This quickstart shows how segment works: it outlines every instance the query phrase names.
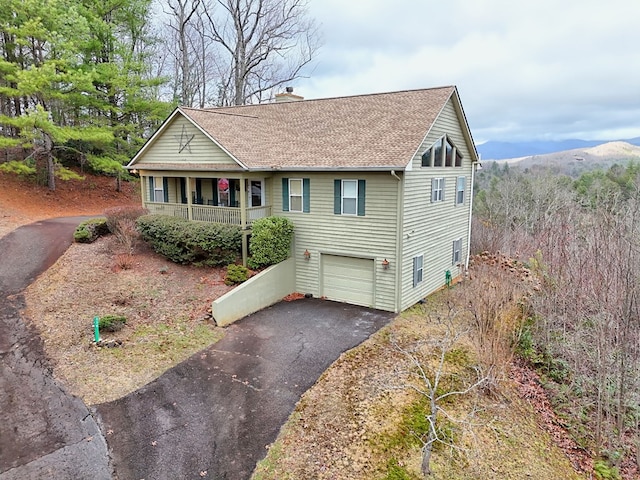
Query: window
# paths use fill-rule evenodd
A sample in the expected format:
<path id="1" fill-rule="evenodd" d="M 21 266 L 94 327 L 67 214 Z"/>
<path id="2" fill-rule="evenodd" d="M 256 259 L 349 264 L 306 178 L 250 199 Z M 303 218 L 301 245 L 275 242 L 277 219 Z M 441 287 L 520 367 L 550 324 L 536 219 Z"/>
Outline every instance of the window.
<path id="1" fill-rule="evenodd" d="M 444 191 L 445 179 L 442 177 L 432 178 L 431 202 L 438 202 L 443 201 L 444 197 Z"/>
<path id="2" fill-rule="evenodd" d="M 453 162 L 454 152 L 455 149 L 447 138 L 446 138 L 444 142 L 445 144 L 445 166 L 447 167 L 451 167 L 453 166 Z"/>
<path id="3" fill-rule="evenodd" d="M 415 287 L 423 281 L 423 255 L 413 257 L 413 286 Z"/>
<path id="4" fill-rule="evenodd" d="M 149 177 L 150 200 L 153 202 L 169 202 L 167 197 L 168 193 L 167 185 L 167 179 L 163 177 Z"/>
<path id="5" fill-rule="evenodd" d="M 302 179 L 289 179 L 289 211 L 294 212 L 302 212 L 303 202 L 302 203 L 303 184 Z"/>
<path id="6" fill-rule="evenodd" d="M 460 154 L 458 149 L 456 149 L 455 152 L 455 167 L 461 167 L 462 165 L 462 155 Z"/>
<path id="7" fill-rule="evenodd" d="M 442 153 L 443 150 L 442 145 L 444 141 L 444 136 L 442 139 L 438 140 L 438 141 L 434 147 L 434 159 L 433 163 L 434 167 L 442 167 L 443 164 Z"/>
<path id="8" fill-rule="evenodd" d="M 306 178 L 298 179 L 282 178 L 282 208 L 283 212 L 297 212 L 310 213 L 310 179 Z"/>
<path id="9" fill-rule="evenodd" d="M 357 215 L 357 180 L 342 180 L 342 214 L 347 215 Z"/>
<path id="10" fill-rule="evenodd" d="M 456 186 L 456 193 L 455 204 L 457 205 L 464 204 L 465 196 L 465 192 L 466 178 L 463 176 L 459 176 L 461 177 L 457 177 Z"/>
<path id="11" fill-rule="evenodd" d="M 454 241 L 453 242 L 452 264 L 453 265 L 455 265 L 461 262 L 462 239 L 461 238 Z"/>
<path id="12" fill-rule="evenodd" d="M 421 167 L 462 167 L 462 156 L 457 148 L 448 135 L 443 135 L 427 150 L 421 155 Z"/>
<path id="13" fill-rule="evenodd" d="M 424 167 L 431 167 L 432 163 L 432 160 L 433 148 L 430 148 L 422 154 L 422 159 L 421 166 Z"/>
<path id="14" fill-rule="evenodd" d="M 365 194 L 366 180 L 344 180 L 336 179 L 334 182 L 334 214 L 341 215 L 350 215 L 365 216 Z"/>

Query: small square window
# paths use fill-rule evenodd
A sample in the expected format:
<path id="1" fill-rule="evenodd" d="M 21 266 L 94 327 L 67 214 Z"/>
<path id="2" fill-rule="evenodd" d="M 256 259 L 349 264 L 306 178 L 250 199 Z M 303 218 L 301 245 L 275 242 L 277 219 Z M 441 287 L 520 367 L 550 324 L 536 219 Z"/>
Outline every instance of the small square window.
<path id="1" fill-rule="evenodd" d="M 444 191 L 445 179 L 442 177 L 432 178 L 431 202 L 439 202 L 444 200 Z"/>

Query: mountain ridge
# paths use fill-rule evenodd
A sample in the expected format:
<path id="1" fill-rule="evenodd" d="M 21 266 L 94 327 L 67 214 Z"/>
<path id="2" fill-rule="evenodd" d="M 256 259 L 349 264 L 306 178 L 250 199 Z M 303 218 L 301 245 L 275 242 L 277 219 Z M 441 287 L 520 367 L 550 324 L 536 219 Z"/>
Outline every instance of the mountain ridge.
<path id="1" fill-rule="evenodd" d="M 570 139 L 554 141 L 537 141 L 515 142 L 489 141 L 475 146 L 482 160 L 503 160 L 534 156 L 554 153 L 578 149 L 586 149 L 609 143 L 621 141 L 636 146 L 640 146 L 640 137 L 628 139 L 606 140 L 592 140 Z"/>

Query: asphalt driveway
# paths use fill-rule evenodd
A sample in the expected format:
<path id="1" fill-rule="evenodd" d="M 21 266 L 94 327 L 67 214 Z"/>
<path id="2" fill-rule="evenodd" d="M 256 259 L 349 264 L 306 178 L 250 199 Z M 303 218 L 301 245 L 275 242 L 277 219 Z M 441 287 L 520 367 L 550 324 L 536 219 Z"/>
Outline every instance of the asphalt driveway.
<path id="1" fill-rule="evenodd" d="M 120 480 L 137 479 L 198 479 L 202 478 L 240 480 L 249 478 L 257 462 L 267 454 L 266 446 L 275 440 L 280 428 L 289 416 L 300 397 L 341 353 L 359 344 L 391 319 L 394 314 L 317 299 L 304 299 L 293 302 L 282 302 L 232 324 L 222 340 L 168 371 L 153 382 L 124 398 L 98 406 L 116 474 Z"/>
<path id="2" fill-rule="evenodd" d="M 107 480 L 113 477 L 107 454 L 107 446 L 95 420 L 81 400 L 70 394 L 53 376 L 39 336 L 24 323 L 20 312 L 25 306 L 21 292 L 44 270 L 50 266 L 66 250 L 73 240 L 72 233 L 83 217 L 49 220 L 21 227 L 0 239 L 0 480 L 52 479 L 57 480 L 86 479 Z"/>
<path id="3" fill-rule="evenodd" d="M 0 239 L 0 480 L 50 479 L 55 480 L 117 480 L 247 479 L 286 420 L 300 397 L 341 353 L 359 344 L 391 319 L 393 314 L 354 306 L 315 299 L 282 302 L 230 325 L 222 340 L 166 372 L 153 382 L 124 398 L 89 409 L 54 378 L 39 335 L 27 326 L 20 315 L 25 302 L 21 292 L 68 248 L 76 225 L 84 218 L 74 217 L 43 221 L 22 227 Z"/>

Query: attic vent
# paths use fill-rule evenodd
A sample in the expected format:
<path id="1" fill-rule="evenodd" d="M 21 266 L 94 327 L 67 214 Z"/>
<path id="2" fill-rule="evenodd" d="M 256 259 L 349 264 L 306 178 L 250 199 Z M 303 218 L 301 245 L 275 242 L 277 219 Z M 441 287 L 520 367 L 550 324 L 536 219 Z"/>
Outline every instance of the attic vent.
<path id="1" fill-rule="evenodd" d="M 293 94 L 294 87 L 288 86 L 285 93 L 280 93 L 275 95 L 275 99 L 276 103 L 286 102 L 299 101 L 304 100 L 304 97 L 297 95 Z"/>

